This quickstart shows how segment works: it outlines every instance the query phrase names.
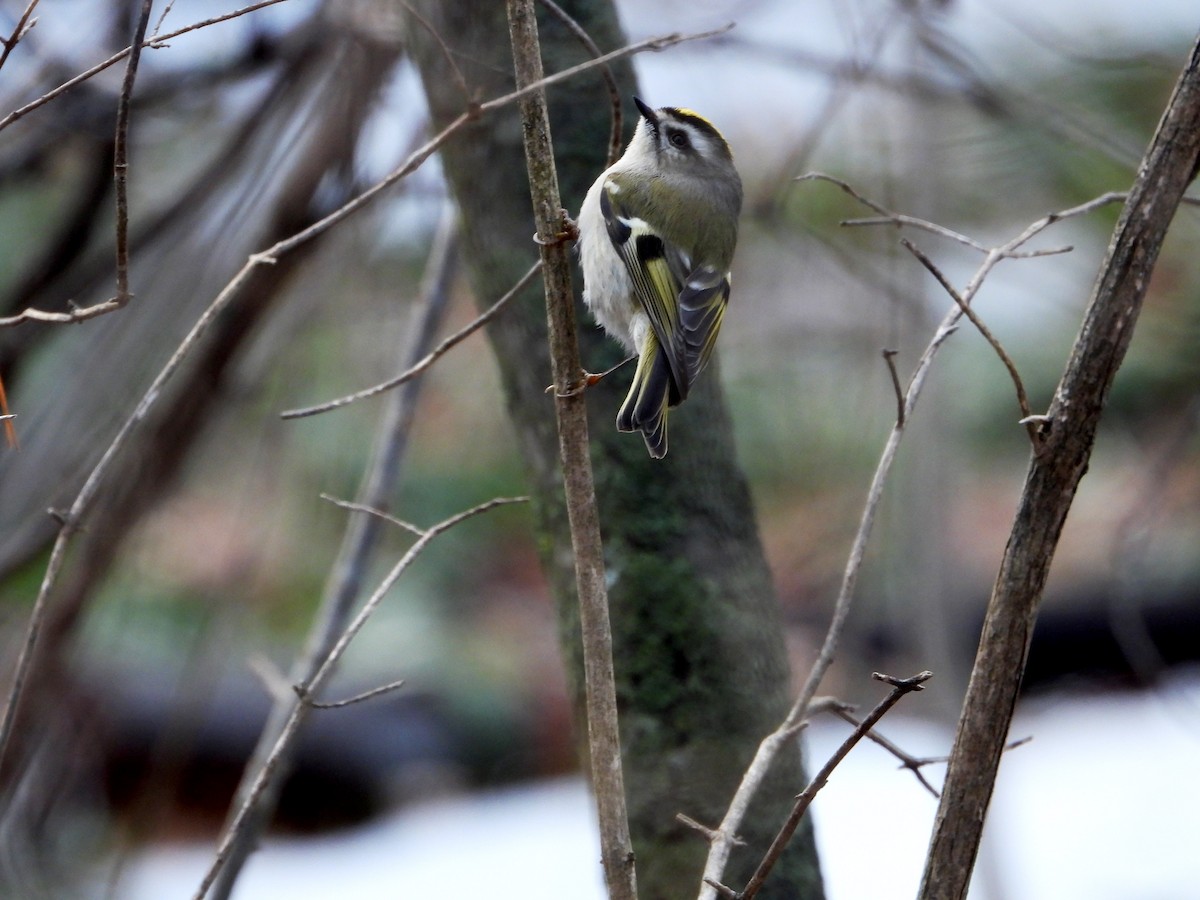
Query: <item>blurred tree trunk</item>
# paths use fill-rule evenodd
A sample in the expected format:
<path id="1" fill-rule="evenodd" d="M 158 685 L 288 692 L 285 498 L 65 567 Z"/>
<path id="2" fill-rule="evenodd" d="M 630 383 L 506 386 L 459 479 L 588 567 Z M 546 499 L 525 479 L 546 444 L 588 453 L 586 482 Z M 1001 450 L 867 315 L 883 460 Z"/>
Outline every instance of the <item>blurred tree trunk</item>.
<path id="1" fill-rule="evenodd" d="M 630 815 L 642 898 L 679 898 L 697 890 L 707 846 L 704 839 L 675 822 L 676 811 L 715 827 L 758 743 L 787 713 L 789 676 L 781 623 L 746 483 L 736 465 L 729 417 L 715 364 L 672 418 L 672 450 L 664 461 L 649 460 L 640 437 L 616 433 L 613 419 L 632 372 L 628 367 L 588 392 L 593 461 L 611 582 L 610 597 Z M 570 546 L 557 461 L 554 408 L 544 389 L 551 381 L 541 289 L 531 288 L 489 328 L 514 429 L 531 476 L 543 562 L 558 601 L 563 644 L 580 716 L 581 666 Z M 487 305 L 511 286 L 535 259 L 534 229 L 516 106 L 475 122 L 443 150 L 440 158 L 461 211 L 465 259 L 479 303 Z M 503 5 L 456 0 L 421 0 L 415 5 L 430 27 L 408 18 L 409 49 L 420 69 L 433 117 L 439 128 L 464 110 L 466 99 L 451 63 L 461 69 L 472 99 L 486 99 L 514 89 Z M 605 162 L 610 106 L 598 73 L 552 88 L 548 96 L 562 195 L 573 212 Z M 726 882 L 744 883 L 804 783 L 798 751 L 778 765 L 741 833 L 748 845 L 734 855 Z M 810 827 L 796 838 L 762 897 L 818 898 L 823 891 Z M 564 4 L 605 52 L 624 43 L 611 2 L 581 0 Z M 558 21 L 542 18 L 542 45 L 547 72 L 556 72 L 589 56 Z M 617 360 L 616 349 L 591 327 L 581 337 L 584 359 L 596 371 Z M 628 61 L 613 67 L 627 108 L 635 85 Z M 735 299 L 733 315 L 751 313 L 750 298 Z M 654 103 L 687 103 L 682 98 L 647 98 Z"/>

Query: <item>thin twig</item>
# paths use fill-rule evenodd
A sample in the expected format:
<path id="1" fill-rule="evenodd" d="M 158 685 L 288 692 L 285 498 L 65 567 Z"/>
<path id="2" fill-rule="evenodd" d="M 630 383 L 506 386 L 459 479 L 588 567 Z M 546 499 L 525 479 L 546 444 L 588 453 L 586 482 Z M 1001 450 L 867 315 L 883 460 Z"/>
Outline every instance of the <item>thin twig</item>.
<path id="1" fill-rule="evenodd" d="M 175 4 L 175 0 L 168 0 L 159 16 L 152 33 L 152 37 L 156 38 L 164 24 L 166 19 L 173 9 Z"/>
<path id="2" fill-rule="evenodd" d="M 51 101 L 72 88 L 116 64 L 130 54 L 132 47 L 126 47 L 101 62 L 78 74 L 62 84 L 9 114 L 0 121 L 0 131 L 29 113 Z M 187 33 L 227 21 L 284 1 L 285 0 L 261 0 L 245 7 L 186 26 L 168 34 L 143 41 L 141 47 L 160 48 L 165 46 L 164 42 Z"/>
<path id="3" fill-rule="evenodd" d="M 938 761 L 933 758 L 919 758 L 909 754 L 889 739 L 872 729 L 866 733 L 866 737 L 891 754 L 901 763 L 901 767 L 909 770 L 934 798 L 939 798 L 939 793 L 925 777 L 920 770 L 924 766 Z M 831 711 L 840 718 L 855 727 L 860 727 L 862 723 L 845 705 L 833 707 Z"/>
<path id="4" fill-rule="evenodd" d="M 524 498 L 496 498 L 450 517 L 427 529 L 392 568 L 340 636 L 310 680 L 300 685 L 299 689 L 310 695 L 322 687 L 336 668 L 347 648 L 373 614 L 392 587 L 434 538 L 469 518 L 503 505 L 522 502 Z M 259 795 L 263 792 L 304 717 L 305 703 L 296 703 L 275 744 L 227 827 L 208 870 L 194 896 L 194 900 L 203 900 L 224 865 L 244 823 L 254 810 Z"/>
<path id="5" fill-rule="evenodd" d="M 425 30 L 439 47 L 453 76 L 454 82 L 458 87 L 465 105 L 471 106 L 477 99 L 472 92 L 463 73 L 457 63 L 453 53 L 438 30 L 434 28 L 430 22 L 409 3 L 400 0 L 400 4 Z"/>
<path id="6" fill-rule="evenodd" d="M 910 226 L 949 239 L 985 254 L 999 252 L 1002 259 L 1032 258 L 1069 252 L 1072 248 L 1066 247 L 1026 251 L 1019 250 L 1031 238 L 1049 226 L 1065 219 L 1085 215 L 1109 204 L 1126 201 L 1128 195 L 1124 192 L 1108 192 L 1077 206 L 1049 214 L 1031 225 L 1025 232 L 999 250 L 988 247 L 974 239 L 939 224 L 895 212 L 864 196 L 845 181 L 821 172 L 812 172 L 796 177 L 796 181 L 819 180 L 834 184 L 859 202 L 880 214 L 877 218 L 849 219 L 841 221 L 842 226 L 876 226 L 881 225 Z"/>
<path id="7" fill-rule="evenodd" d="M 935 263 L 909 240 L 902 238 L 900 243 L 921 262 L 950 296 L 993 349 L 1006 368 L 1013 382 L 1020 411 L 1031 441 L 1036 451 L 1040 451 L 1042 445 L 1041 436 L 1036 423 L 1029 420 L 1033 415 L 1024 385 L 1015 364 L 1003 346 L 981 319 L 974 309 L 966 304 L 962 297 Z"/>
<path id="8" fill-rule="evenodd" d="M 116 294 L 109 299 L 85 308 L 73 307 L 67 312 L 47 312 L 31 308 L 14 316 L 0 318 L 0 327 L 9 327 L 33 320 L 60 323 L 77 323 L 118 310 L 126 306 L 131 298 L 128 279 L 129 260 L 128 241 L 128 139 L 132 94 L 151 11 L 152 0 L 143 0 L 136 25 L 120 92 L 118 97 L 114 144 L 113 166 L 115 205 L 115 254 Z"/>
<path id="9" fill-rule="evenodd" d="M 36 23 L 37 20 L 30 21 L 30 17 L 38 4 L 39 0 L 30 0 L 11 34 L 8 38 L 0 39 L 3 49 L 0 53 L 0 69 L 2 69 L 12 51 L 20 41 Z"/>
<path id="10" fill-rule="evenodd" d="M 128 275 L 129 262 L 128 241 L 128 134 L 132 94 L 144 39 L 148 25 L 153 0 L 143 0 L 136 27 L 118 101 L 114 147 L 114 178 L 116 222 L 115 227 L 115 241 L 117 294 L 112 300 L 118 307 L 126 305 L 130 298 Z"/>
<path id="11" fill-rule="evenodd" d="M 379 696 L 396 691 L 406 685 L 406 680 L 401 679 L 368 690 L 344 699 L 336 701 L 319 701 L 312 699 L 311 694 L 303 690 L 298 686 L 294 686 L 293 689 L 302 702 L 315 709 L 332 709 L 341 708 L 364 702 Z"/>
<path id="12" fill-rule="evenodd" d="M 351 511 L 362 512 L 380 519 L 405 530 L 418 537 L 424 536 L 424 530 L 413 524 L 399 518 L 373 506 L 366 504 L 339 499 L 322 492 L 319 496 L 323 499 L 337 506 Z"/>
<path id="13" fill-rule="evenodd" d="M 527 287 L 541 270 L 542 262 L 538 259 L 513 287 L 481 314 L 458 331 L 448 337 L 417 363 L 389 380 L 346 396 L 317 405 L 284 411 L 279 415 L 284 419 L 295 419 L 327 412 L 382 393 L 408 381 L 426 370 L 449 350 L 489 322 L 516 296 Z"/>
<path id="14" fill-rule="evenodd" d="M 905 413 L 904 391 L 896 368 L 895 359 L 899 351 L 892 349 L 883 349 L 881 353 L 889 372 L 894 391 L 897 404 L 897 424 L 904 426 Z"/>
<path id="15" fill-rule="evenodd" d="M 698 832 L 706 838 L 710 842 L 718 836 L 717 832 L 683 813 L 677 813 L 674 819 L 686 827 Z M 739 845 L 744 845 L 744 842 L 738 841 Z"/>
<path id="16" fill-rule="evenodd" d="M 927 765 L 944 764 L 950 761 L 950 755 L 940 755 L 942 756 L 916 758 L 916 764 L 922 766 Z M 1018 748 L 1030 743 L 1033 739 L 1033 735 L 1028 735 L 1021 738 L 1015 739 L 1006 743 L 1002 749 L 1006 752 Z"/>
<path id="17" fill-rule="evenodd" d="M 938 224 L 907 215 L 896 213 L 863 195 L 845 181 L 821 172 L 811 172 L 795 177 L 796 182 L 819 180 L 827 182 L 837 186 L 860 203 L 880 214 L 879 218 L 842 220 L 839 224 L 843 226 L 879 225 L 908 225 L 949 239 L 981 252 L 987 252 L 988 248 L 972 238 Z"/>
<path id="18" fill-rule="evenodd" d="M 619 88 L 610 66 L 606 64 L 601 67 L 600 72 L 608 90 L 612 113 L 609 145 L 606 166 L 612 166 L 621 155 L 622 145 L 622 106 Z M 595 57 L 601 57 L 601 51 L 589 34 L 575 19 L 553 0 L 538 0 L 541 4 L 555 16 L 584 46 Z"/>
<path id="19" fill-rule="evenodd" d="M 792 811 L 746 886 L 737 896 L 741 900 L 751 900 L 757 894 L 766 878 L 783 852 L 815 796 L 826 784 L 830 775 L 850 751 L 902 697 L 909 693 L 923 690 L 923 685 L 933 674 L 928 671 L 924 671 L 910 678 L 902 679 L 874 672 L 871 677 L 892 685 L 893 689 L 857 726 L 815 776 L 797 798 Z"/>
<path id="20" fill-rule="evenodd" d="M 581 73 L 631 55 L 648 50 L 657 52 L 681 43 L 712 38 L 726 33 L 732 29 L 735 23 L 731 22 L 719 28 L 707 31 L 686 34 L 676 33 L 647 39 L 631 44 L 541 79 L 495 99 L 479 105 L 479 111 L 486 112 L 503 106 L 529 94 L 569 79 Z"/>

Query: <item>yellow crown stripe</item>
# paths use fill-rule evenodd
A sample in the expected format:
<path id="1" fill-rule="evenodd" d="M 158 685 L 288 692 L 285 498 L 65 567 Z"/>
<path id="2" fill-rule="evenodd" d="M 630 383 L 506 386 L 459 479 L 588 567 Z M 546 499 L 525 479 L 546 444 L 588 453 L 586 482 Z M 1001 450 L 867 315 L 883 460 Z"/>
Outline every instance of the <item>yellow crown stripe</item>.
<path id="1" fill-rule="evenodd" d="M 675 113 L 680 119 L 689 120 L 717 135 L 723 141 L 725 140 L 723 135 L 710 120 L 705 117 L 694 110 L 682 107 L 670 107 L 671 111 Z"/>

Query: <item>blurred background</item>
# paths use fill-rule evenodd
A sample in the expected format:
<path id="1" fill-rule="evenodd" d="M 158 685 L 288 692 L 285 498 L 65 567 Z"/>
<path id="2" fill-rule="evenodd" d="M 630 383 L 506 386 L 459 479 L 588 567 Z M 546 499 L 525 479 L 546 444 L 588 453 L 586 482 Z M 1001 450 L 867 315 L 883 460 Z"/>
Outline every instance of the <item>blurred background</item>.
<path id="1" fill-rule="evenodd" d="M 895 227 L 840 225 L 873 213 L 827 182 L 794 180 L 810 170 L 835 175 L 884 206 L 999 245 L 1042 216 L 1128 186 L 1198 28 L 1194 3 L 1152 2 L 840 0 L 623 3 L 617 3 L 629 40 L 738 24 L 724 36 L 635 59 L 646 101 L 698 109 L 729 138 L 748 190 L 732 305 L 721 337 L 721 369 L 800 679 L 822 637 L 874 468 L 896 410 L 883 348 L 905 382 L 951 300 L 901 246 Z M 253 279 L 204 340 L 117 468 L 56 595 L 36 685 L 39 727 L 17 736 L 35 762 L 10 775 L 0 835 L 0 895 L 18 897 L 190 897 L 271 699 L 251 663 L 286 671 L 303 644 L 349 519 L 319 495 L 355 496 L 385 399 L 377 398 L 311 418 L 283 422 L 278 413 L 359 390 L 399 372 L 427 317 L 420 286 L 447 201 L 435 158 L 360 213 Z M 84 325 L 0 328 L 0 365 L 21 448 L 0 450 L 0 647 L 8 680 L 57 528 L 45 510 L 65 507 L 171 351 L 248 255 L 306 226 L 391 171 L 426 136 L 422 89 L 404 53 L 404 4 L 289 0 L 146 50 L 134 98 L 131 135 L 132 305 Z M 974 895 L 984 899 L 1194 897 L 1200 866 L 1184 838 L 1200 829 L 1200 793 L 1192 770 L 1200 742 L 1200 260 L 1200 210 L 1185 205 L 1177 215 L 1061 544 L 1035 637 L 1018 728 L 1035 738 L 1005 761 Z M 524 897 L 601 896 L 587 799 L 578 774 L 553 612 L 523 508 L 510 506 L 464 524 L 428 548 L 354 644 L 331 692 L 341 696 L 403 677 L 403 691 L 311 720 L 267 850 L 253 861 L 238 897 L 409 896 L 449 866 L 464 866 L 459 897 L 519 881 L 501 859 L 562 858 Z M 871 704 L 870 671 L 938 674 L 883 730 L 917 756 L 945 753 L 1030 452 L 1010 379 L 988 344 L 965 322 L 940 354 L 887 489 L 840 659 L 822 692 Z M 113 294 L 111 144 L 122 66 L 118 64 L 0 130 L 0 315 L 94 303 Z M 484 337 L 476 334 L 423 377 L 392 511 L 423 526 L 496 495 L 523 494 L 523 475 Z M 1031 245 L 1073 252 L 1000 264 L 974 304 L 1018 365 L 1036 412 L 1049 405 L 1119 209 L 1116 204 L 1051 227 Z M 818 834 L 831 898 L 912 896 L 935 802 L 877 748 L 864 748 L 817 803 Z M 37 7 L 37 24 L 0 68 L 0 118 L 126 45 L 137 4 L 119 0 L 62 0 Z M 907 232 L 961 290 L 983 256 L 943 237 Z M 166 14 L 160 33 L 233 10 L 232 3 L 180 0 Z M 475 315 L 466 284 L 452 269 L 441 335 Z M 373 586 L 412 541 L 400 530 L 386 532 L 366 583 Z M 815 761 L 845 732 L 818 722 L 808 739 Z M 0 31 L 11 34 L 26 2 L 3 0 Z"/>

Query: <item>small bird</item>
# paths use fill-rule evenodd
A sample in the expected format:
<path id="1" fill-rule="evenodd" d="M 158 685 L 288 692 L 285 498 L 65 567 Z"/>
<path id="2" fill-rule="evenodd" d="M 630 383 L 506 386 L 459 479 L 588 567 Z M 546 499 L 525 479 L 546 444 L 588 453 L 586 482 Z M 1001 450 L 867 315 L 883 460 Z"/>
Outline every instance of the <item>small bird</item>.
<path id="1" fill-rule="evenodd" d="M 641 117 L 624 155 L 599 176 L 586 195 L 577 221 L 585 303 L 604 330 L 638 358 L 632 386 L 616 418 L 619 431 L 640 431 L 652 458 L 662 458 L 667 452 L 667 409 L 682 402 L 711 356 L 729 299 L 731 264 L 736 244 L 743 189 L 727 142 L 711 122 L 690 109 L 671 107 L 653 109 L 634 97 Z"/>

